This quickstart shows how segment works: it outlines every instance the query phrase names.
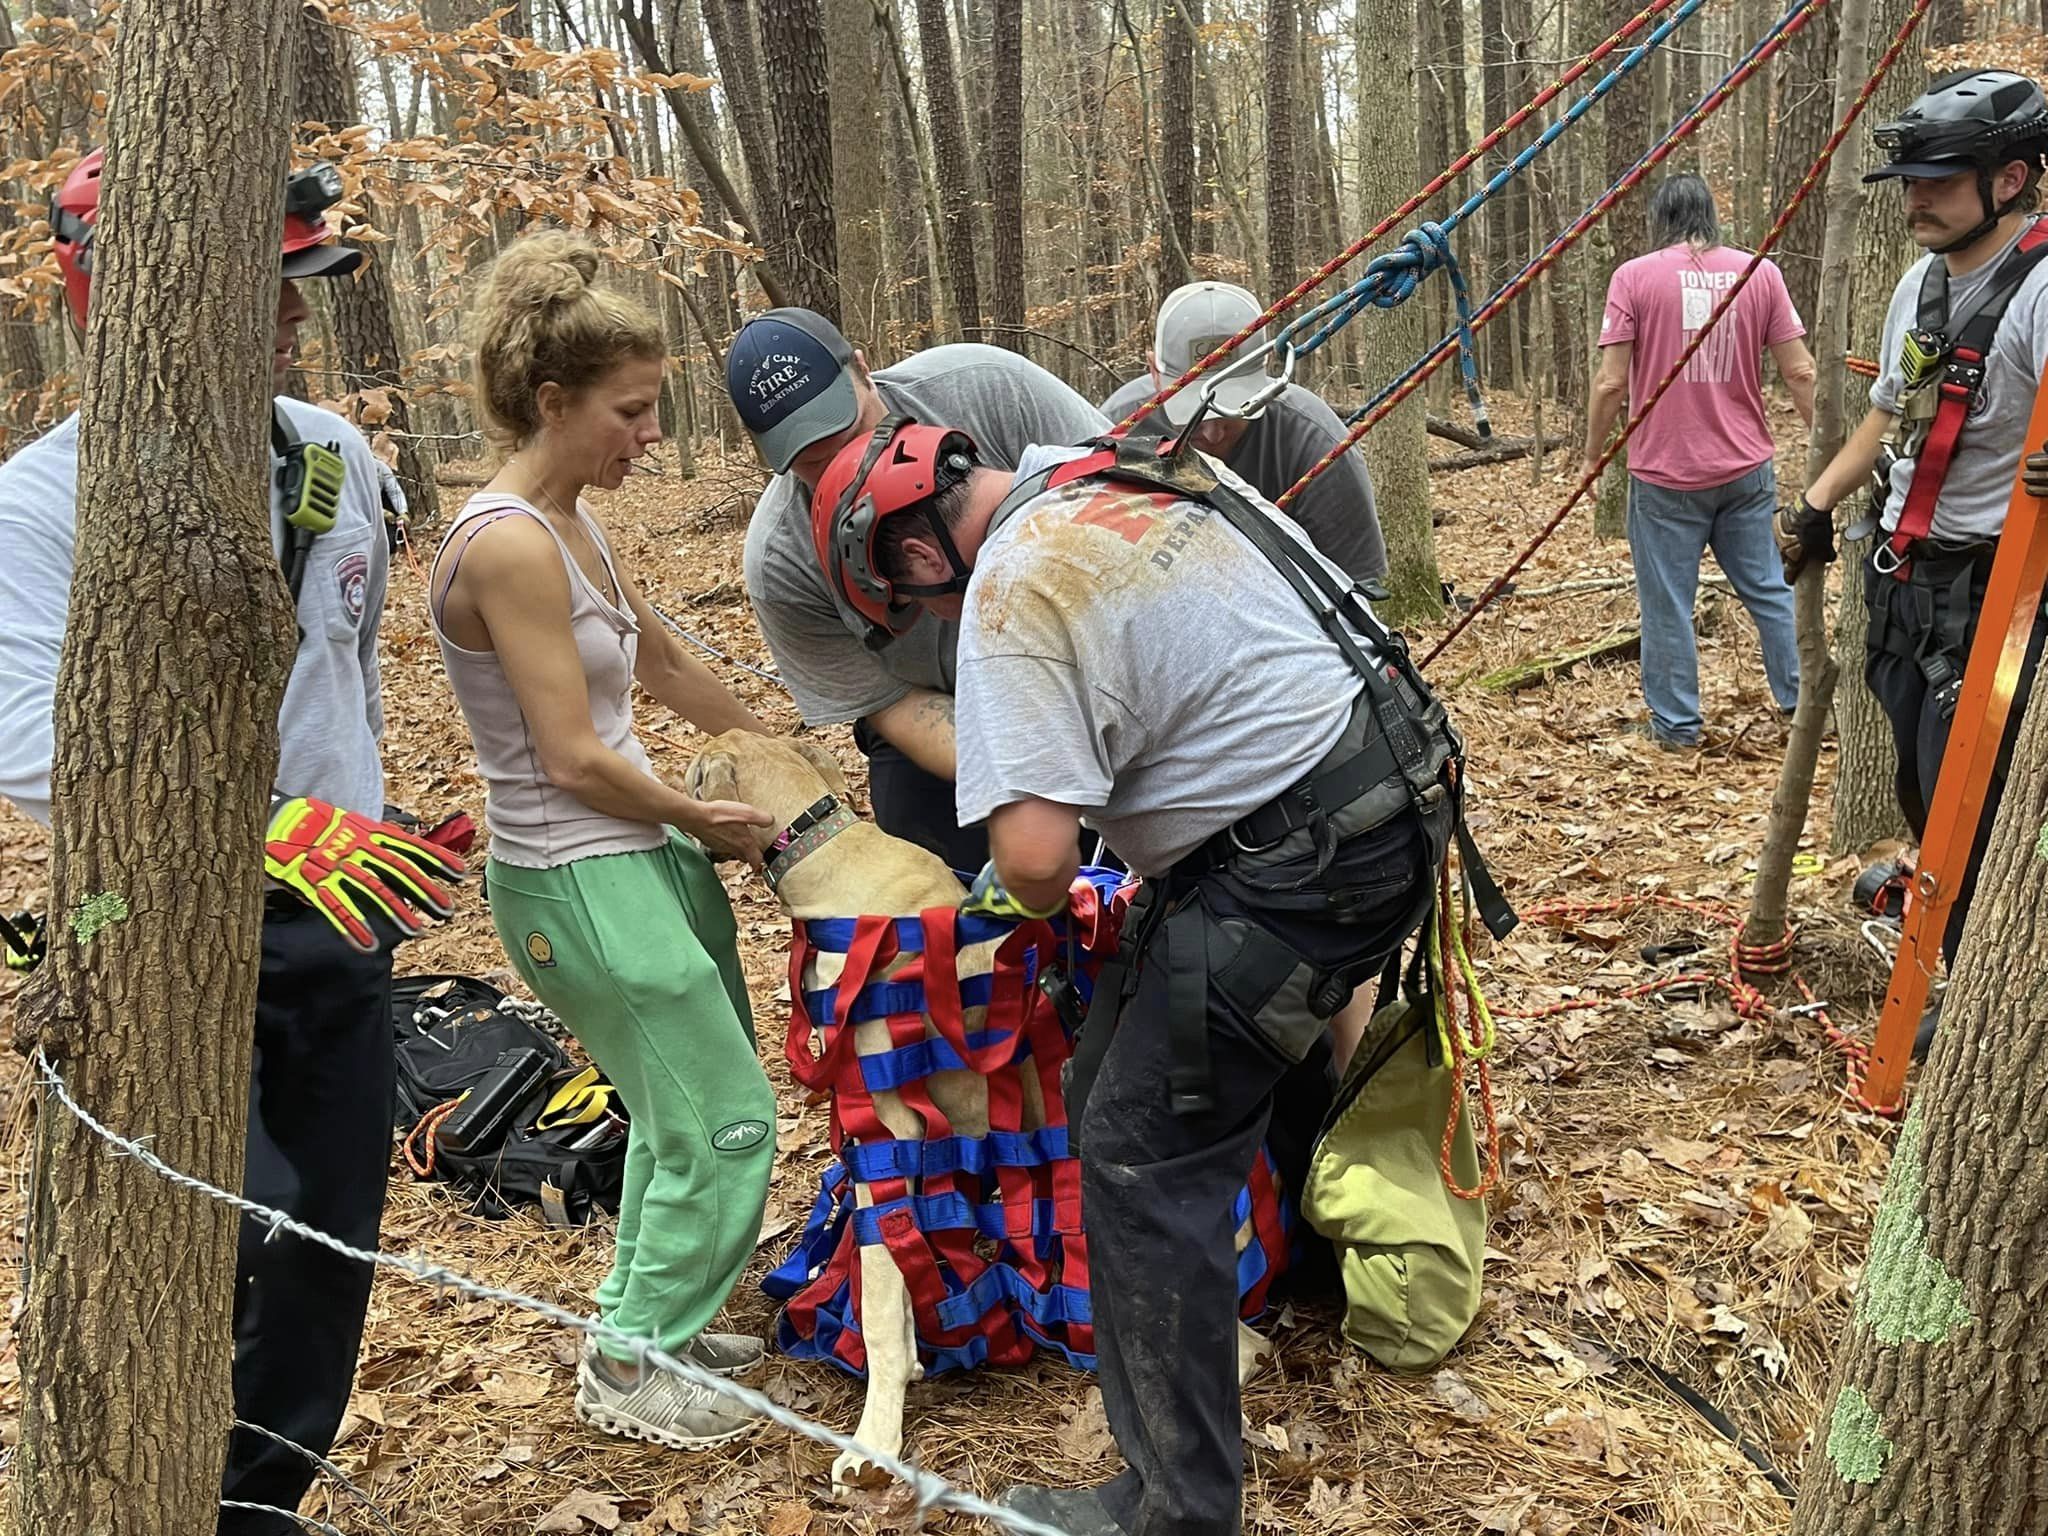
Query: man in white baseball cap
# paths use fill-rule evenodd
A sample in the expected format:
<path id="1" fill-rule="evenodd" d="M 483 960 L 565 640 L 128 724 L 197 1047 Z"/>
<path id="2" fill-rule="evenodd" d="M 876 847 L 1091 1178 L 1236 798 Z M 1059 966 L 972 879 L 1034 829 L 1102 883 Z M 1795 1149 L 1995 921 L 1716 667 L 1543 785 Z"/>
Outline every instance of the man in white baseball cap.
<path id="1" fill-rule="evenodd" d="M 1347 429 L 1332 409 L 1308 389 L 1291 384 L 1251 419 L 1211 413 L 1196 428 L 1194 445 L 1222 462 L 1269 500 L 1275 500 L 1341 441 Z M 1125 384 L 1101 404 L 1102 413 L 1116 424 L 1189 368 L 1259 317 L 1264 307 L 1248 290 L 1233 284 L 1203 280 L 1180 287 L 1165 297 L 1157 317 L 1149 371 Z M 1363 457 L 1354 449 L 1332 464 L 1286 509 L 1320 551 L 1360 582 L 1379 582 L 1388 566 L 1369 473 Z M 1192 420 L 1204 391 L 1213 384 L 1216 410 L 1239 410 L 1269 381 L 1260 370 L 1248 369 L 1220 380 L 1216 369 L 1172 396 L 1142 425 L 1170 432 Z M 1241 350 L 1255 348 L 1267 338 L 1263 327 L 1247 339 Z"/>

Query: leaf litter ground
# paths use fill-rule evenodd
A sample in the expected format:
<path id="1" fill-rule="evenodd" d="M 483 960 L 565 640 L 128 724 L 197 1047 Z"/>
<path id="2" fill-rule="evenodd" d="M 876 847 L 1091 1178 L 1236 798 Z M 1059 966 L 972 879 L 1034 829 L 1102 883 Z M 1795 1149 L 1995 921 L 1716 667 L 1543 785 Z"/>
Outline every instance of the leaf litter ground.
<path id="1" fill-rule="evenodd" d="M 1249 1532 L 1723 1535 L 1784 1530 L 1788 1506 L 1748 1459 L 1661 1384 L 1649 1361 L 1692 1385 L 1795 1484 L 1879 1190 L 1890 1130 L 1844 1104 L 1842 1064 L 1806 1018 L 1737 1020 L 1719 991 L 1611 1001 L 1622 988 L 1655 977 L 1642 947 L 1698 939 L 1707 952 L 1673 965 L 1722 964 L 1726 935 L 1681 913 L 1651 909 L 1553 927 L 1530 924 L 1480 956 L 1495 1006 L 1517 1012 L 1596 995 L 1601 1007 L 1504 1025 L 1498 1092 L 1507 1180 L 1495 1199 L 1484 1308 L 1466 1343 L 1428 1377 L 1393 1377 L 1341 1343 L 1333 1307 L 1292 1305 L 1270 1319 L 1280 1357 L 1245 1395 Z M 832 1500 L 828 1451 L 777 1433 L 689 1456 L 600 1437 L 572 1419 L 575 1341 L 537 1319 L 380 1276 L 338 1458 L 404 1533 L 825 1533 L 912 1530 L 916 1519 L 884 1488 Z M 1434 668 L 1470 743 L 1474 828 L 1517 905 L 1672 895 L 1744 906 L 1783 745 L 1747 618 L 1724 589 L 1704 589 L 1699 611 L 1707 748 L 1669 755 L 1622 729 L 1640 713 L 1634 664 L 1601 666 L 1510 696 L 1482 693 L 1480 674 L 1598 639 L 1635 619 L 1627 589 L 1506 599 Z M 991 1495 L 1014 1479 L 1086 1483 L 1116 1464 L 1090 1378 L 1045 1360 L 1022 1370 L 947 1377 L 911 1388 L 907 1452 L 951 1479 Z M 752 466 L 736 460 L 682 480 L 672 459 L 603 501 L 601 511 L 652 599 L 707 645 L 772 671 L 742 591 L 740 553 Z M 777 1168 L 756 1262 L 728 1310 L 728 1325 L 769 1332 L 773 1312 L 755 1284 L 804 1219 L 827 1156 L 825 1110 L 802 1101 L 781 1062 L 788 934 L 766 891 L 743 872 L 728 873 L 767 1068 L 781 1095 Z M 609 1230 L 557 1233 L 532 1217 L 487 1222 L 395 1164 L 383 1240 L 572 1308 L 585 1306 L 607 1263 Z M 427 626 L 418 568 L 399 562 L 384 631 L 390 798 L 423 814 L 482 809 L 482 789 Z M 1569 490 L 1563 477 L 1516 463 L 1436 478 L 1442 568 L 1461 594 L 1477 593 Z M 1869 1030 L 1885 979 L 1846 908 L 1850 860 L 1795 881 L 1801 969 L 1844 1026 Z M 402 952 L 402 970 L 503 970 L 487 913 L 472 898 L 450 925 Z M 1584 512 L 1519 578 L 1522 588 L 1628 573 L 1626 546 L 1595 541 Z M 858 1415 L 858 1382 L 776 1357 L 763 1378 L 781 1401 L 849 1430 Z M 4 1065 L 9 1286 L 17 1274 L 32 1098 L 14 1058 Z M 48 844 L 37 828 L 0 806 L 0 909 L 44 899 Z M 658 770 L 678 777 L 698 738 L 690 726 L 643 699 L 639 721 Z M 795 728 L 795 712 L 775 685 L 714 659 L 711 666 L 775 728 Z M 12 1327 L 0 1343 L 0 1431 L 12 1445 L 22 1389 Z M 306 1509 L 352 1532 L 374 1528 L 343 1494 L 315 1490 Z M 860 759 L 843 727 L 820 732 L 860 788 Z M 1823 820 L 1834 759 L 1829 741 L 1816 802 Z M 939 1516 L 926 1528 L 965 1532 L 968 1522 Z"/>

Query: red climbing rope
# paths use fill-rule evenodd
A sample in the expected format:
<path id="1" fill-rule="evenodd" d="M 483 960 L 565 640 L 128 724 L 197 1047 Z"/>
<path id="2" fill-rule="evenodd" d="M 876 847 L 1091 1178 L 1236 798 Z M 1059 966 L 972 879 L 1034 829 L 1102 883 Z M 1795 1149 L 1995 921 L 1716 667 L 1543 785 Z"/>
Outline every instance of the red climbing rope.
<path id="1" fill-rule="evenodd" d="M 1470 328 L 1476 332 L 1517 298 L 1563 256 L 1612 207 L 1669 155 L 1763 66 L 1828 0 L 1812 0 L 1780 33 L 1744 62 L 1642 159 L 1563 232 L 1553 244 L 1473 315 Z M 1353 425 L 1348 433 L 1276 500 L 1285 509 L 1314 479 L 1343 457 L 1375 426 L 1425 383 L 1455 353 L 1447 348 L 1429 357 L 1378 405 Z"/>
<path id="2" fill-rule="evenodd" d="M 1777 1009 L 1748 977 L 1790 975 L 1804 1000 L 1799 1009 L 1815 1018 L 1828 1042 L 1844 1056 L 1847 1064 L 1846 1095 L 1864 1110 L 1881 1115 L 1896 1115 L 1899 1107 L 1874 1105 L 1863 1092 L 1870 1051 L 1864 1043 L 1837 1027 L 1804 978 L 1791 970 L 1796 931 L 1788 927 L 1777 941 L 1761 945 L 1745 944 L 1740 937 L 1745 917 L 1720 903 L 1652 895 L 1597 902 L 1562 901 L 1540 905 L 1521 914 L 1531 923 L 1562 923 L 1600 916 L 1629 916 L 1649 906 L 1681 912 L 1728 931 L 1728 971 L 1693 970 L 1630 986 L 1610 996 L 1581 996 L 1529 1010 L 1496 1009 L 1498 1018 L 1535 1021 L 1683 988 L 1716 988 L 1726 994 L 1737 1017 L 1756 1021 L 1773 1017 Z"/>
<path id="3" fill-rule="evenodd" d="M 1632 415 L 1539 534 L 1487 588 L 1422 660 L 1423 667 L 1433 661 L 1482 613 L 1558 528 L 1605 471 L 1735 303 L 1741 291 L 1777 243 L 1913 35 L 1932 0 L 1917 0 L 1874 70 L 1732 286 L 1723 294 L 1705 323 L 1660 380 L 1650 396 Z M 1402 398 L 1399 393 L 1357 425 L 1332 455 L 1347 448 Z M 1282 506 L 1324 466 L 1319 463 L 1279 501 Z M 1635 175 L 1644 172 L 1656 161 L 1654 155 L 1637 167 Z M 1425 371 L 1410 382 L 1409 389 L 1417 387 L 1429 374 Z M 1802 24 L 1824 0 L 1817 0 L 1800 19 Z M 1723 98 L 1739 81 L 1732 78 L 1719 94 Z M 1484 313 L 1473 318 L 1475 328 L 1481 323 Z M 1752 64 L 1761 64 L 1763 53 Z"/>
<path id="4" fill-rule="evenodd" d="M 1639 13 L 1478 142 L 1400 206 L 1269 307 L 1262 314 L 1137 408 L 1113 429 L 1117 435 L 1128 431 L 1160 404 L 1232 354 L 1237 347 L 1272 320 L 1279 317 L 1385 235 L 1602 60 L 1680 0 L 1652 0 Z"/>

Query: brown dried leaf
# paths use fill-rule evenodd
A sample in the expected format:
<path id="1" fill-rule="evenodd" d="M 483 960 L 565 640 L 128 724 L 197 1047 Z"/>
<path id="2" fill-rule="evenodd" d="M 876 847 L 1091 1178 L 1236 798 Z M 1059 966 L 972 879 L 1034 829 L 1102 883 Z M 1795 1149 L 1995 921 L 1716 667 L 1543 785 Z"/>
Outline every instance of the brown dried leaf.
<path id="1" fill-rule="evenodd" d="M 1766 1211 L 1765 1230 L 1750 1248 L 1750 1255 L 1761 1262 L 1768 1263 L 1792 1260 L 1805 1253 L 1812 1245 L 1813 1222 L 1801 1206 L 1789 1203 L 1769 1206 Z"/>
<path id="2" fill-rule="evenodd" d="M 764 1536 L 806 1536 L 813 1519 L 813 1512 L 809 1506 L 799 1502 L 787 1501 L 774 1506 L 769 1515 Z"/>
<path id="3" fill-rule="evenodd" d="M 617 1501 L 607 1496 L 590 1489 L 580 1489 L 571 1493 L 538 1520 L 534 1528 L 535 1533 L 575 1533 L 583 1530 L 585 1522 L 599 1530 L 612 1531 L 620 1524 L 620 1516 Z"/>
<path id="4" fill-rule="evenodd" d="M 1455 1370 L 1446 1368 L 1437 1372 L 1431 1379 L 1430 1386 L 1431 1393 L 1438 1403 L 1460 1419 L 1475 1423 L 1484 1421 L 1491 1416 L 1492 1409 L 1473 1390 Z"/>
<path id="5" fill-rule="evenodd" d="M 1088 1464 L 1101 1460 L 1113 1450 L 1115 1442 L 1107 1424 L 1105 1408 L 1099 1388 L 1091 1386 L 1057 1433 L 1058 1443 L 1063 1453 L 1076 1462 Z"/>

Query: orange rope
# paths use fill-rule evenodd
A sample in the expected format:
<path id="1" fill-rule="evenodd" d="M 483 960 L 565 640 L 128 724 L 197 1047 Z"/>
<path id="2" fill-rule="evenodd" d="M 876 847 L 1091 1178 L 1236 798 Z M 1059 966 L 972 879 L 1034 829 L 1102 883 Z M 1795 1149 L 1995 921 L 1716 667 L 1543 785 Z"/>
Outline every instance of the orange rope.
<path id="1" fill-rule="evenodd" d="M 1850 355 L 1844 357 L 1844 364 L 1848 371 L 1859 376 L 1875 379 L 1879 376 L 1880 370 L 1878 362 Z"/>
<path id="2" fill-rule="evenodd" d="M 1446 1007 L 1442 1036 L 1447 1045 L 1452 1078 L 1451 1105 L 1440 1145 L 1439 1168 L 1446 1187 L 1458 1198 L 1479 1201 L 1501 1185 L 1500 1136 L 1490 1074 L 1491 1037 L 1462 969 L 1459 932 L 1453 926 L 1449 859 L 1440 866 L 1436 910 L 1436 948 L 1441 974 L 1434 978 Z M 1453 1170 L 1452 1157 L 1457 1128 L 1468 1113 L 1465 1075 L 1468 1057 L 1472 1059 L 1483 1137 L 1479 1143 L 1480 1177 L 1476 1187 L 1463 1188 Z M 1461 1022 L 1459 1000 L 1464 999 L 1464 1016 Z"/>
<path id="3" fill-rule="evenodd" d="M 428 1179 L 433 1176 L 438 1154 L 438 1130 L 466 1096 L 466 1092 L 456 1098 L 436 1106 L 428 1111 L 408 1134 L 400 1147 L 407 1165 L 418 1179 Z"/>
<path id="4" fill-rule="evenodd" d="M 1534 1021 L 1601 1006 L 1606 1002 L 1631 1000 L 1683 987 L 1715 987 L 1726 993 L 1737 1016 L 1755 1021 L 1771 1017 L 1776 1011 L 1766 995 L 1744 975 L 1772 976 L 1790 975 L 1807 1009 L 1821 1026 L 1826 1040 L 1844 1056 L 1847 1070 L 1846 1095 L 1862 1109 L 1880 1115 L 1896 1115 L 1898 1107 L 1874 1105 L 1865 1095 L 1863 1085 L 1868 1066 L 1869 1047 L 1836 1025 L 1804 979 L 1792 970 L 1795 930 L 1788 926 L 1779 939 L 1762 945 L 1745 944 L 1741 937 L 1743 917 L 1723 904 L 1652 895 L 1599 902 L 1556 902 L 1538 906 L 1522 915 L 1529 922 L 1558 922 L 1603 915 L 1628 915 L 1651 905 L 1696 916 L 1708 924 L 1730 928 L 1728 972 L 1692 971 L 1630 986 L 1609 997 L 1578 997 L 1526 1011 L 1499 1010 L 1499 1017 Z"/>

